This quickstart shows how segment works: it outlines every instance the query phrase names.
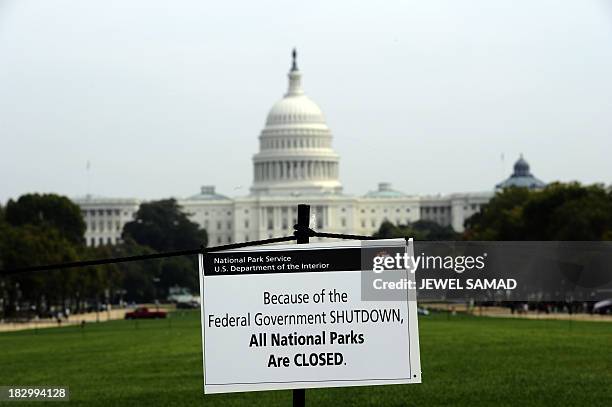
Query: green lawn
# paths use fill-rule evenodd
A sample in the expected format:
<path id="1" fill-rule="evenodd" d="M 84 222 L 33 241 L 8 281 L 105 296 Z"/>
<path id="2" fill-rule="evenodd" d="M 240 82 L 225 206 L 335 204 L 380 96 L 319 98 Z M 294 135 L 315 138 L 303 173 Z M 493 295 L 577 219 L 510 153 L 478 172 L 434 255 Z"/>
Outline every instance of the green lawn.
<path id="1" fill-rule="evenodd" d="M 459 316 L 434 315 L 420 318 L 422 371 L 423 385 L 361 387 L 313 390 L 307 390 L 307 406 L 336 405 L 434 406 L 439 405 L 466 406 L 541 405 L 612 406 L 612 324 L 602 323 L 500 319 Z M 291 402 L 291 391 L 285 391 L 203 396 L 200 328 L 198 311 L 174 314 L 170 320 L 148 321 L 118 321 L 87 325 L 85 329 L 70 327 L 17 332 L 0 334 L 0 385 L 69 385 L 72 402 L 90 405 L 235 405 L 288 406 Z"/>

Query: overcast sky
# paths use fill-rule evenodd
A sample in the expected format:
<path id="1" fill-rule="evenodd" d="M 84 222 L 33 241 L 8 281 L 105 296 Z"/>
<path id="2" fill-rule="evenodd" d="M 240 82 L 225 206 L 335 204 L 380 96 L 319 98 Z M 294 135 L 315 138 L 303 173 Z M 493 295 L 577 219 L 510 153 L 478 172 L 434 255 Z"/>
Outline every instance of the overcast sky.
<path id="1" fill-rule="evenodd" d="M 213 184 L 226 195 L 246 195 L 252 179 L 251 157 L 258 149 L 257 139 L 270 106 L 285 93 L 291 48 L 297 45 L 305 92 L 322 107 L 334 137 L 334 147 L 341 156 L 340 170 L 345 192 L 360 195 L 385 180 L 404 192 L 415 194 L 489 190 L 511 171 L 512 164 L 522 151 L 536 176 L 546 181 L 612 182 L 612 3 L 608 1 L 509 0 L 369 1 L 164 1 L 0 0 L 0 202 L 27 192 L 55 192 L 73 197 L 89 193 L 113 197 L 157 198 L 194 195 L 202 184 Z M 92 161 L 89 178 L 85 167 L 88 160 Z"/>

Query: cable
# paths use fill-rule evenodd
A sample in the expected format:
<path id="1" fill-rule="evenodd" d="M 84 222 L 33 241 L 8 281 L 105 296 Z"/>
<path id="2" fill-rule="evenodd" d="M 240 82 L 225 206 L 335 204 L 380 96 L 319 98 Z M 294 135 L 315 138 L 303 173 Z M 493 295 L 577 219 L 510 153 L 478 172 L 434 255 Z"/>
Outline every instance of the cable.
<path id="1" fill-rule="evenodd" d="M 102 259 L 79 261 L 46 265 L 25 267 L 11 270 L 4 270 L 0 271 L 0 275 L 11 275 L 32 272 L 46 271 L 71 268 L 92 266 L 137 261 L 156 259 L 160 258 L 184 256 L 216 251 L 229 250 L 243 247 L 289 241 L 297 239 L 295 236 L 282 237 L 241 243 L 230 244 L 206 248 L 202 247 L 197 249 L 192 249 L 176 251 L 154 253 L 142 255 L 130 256 Z"/>
<path id="2" fill-rule="evenodd" d="M 138 261 L 157 259 L 162 258 L 183 256 L 234 249 L 245 247 L 275 243 L 280 243 L 295 240 L 301 235 L 306 235 L 310 237 L 316 237 L 363 240 L 377 240 L 374 237 L 357 235 L 317 232 L 309 228 L 305 229 L 296 229 L 293 236 L 289 236 L 253 241 L 223 245 L 211 247 L 201 247 L 197 249 L 192 249 L 132 256 L 70 262 L 47 265 L 25 267 L 11 270 L 4 270 L 0 271 L 0 275 L 12 275 L 33 272 L 82 267 Z"/>
<path id="3" fill-rule="evenodd" d="M 314 234 L 312 236 L 316 237 L 335 238 L 351 240 L 377 240 L 378 238 L 370 236 L 355 235 L 347 234 L 341 234 L 331 233 L 319 232 L 313 231 Z"/>
<path id="4" fill-rule="evenodd" d="M 151 254 L 102 259 L 79 261 L 46 265 L 25 267 L 11 270 L 2 270 L 0 274 L 5 275 L 19 274 L 24 273 L 31 272 L 46 271 L 58 269 L 63 269 L 99 265 L 119 263 L 154 259 L 168 257 L 172 257 L 197 254 L 202 251 L 199 249 L 192 249 L 179 251 L 154 253 Z"/>

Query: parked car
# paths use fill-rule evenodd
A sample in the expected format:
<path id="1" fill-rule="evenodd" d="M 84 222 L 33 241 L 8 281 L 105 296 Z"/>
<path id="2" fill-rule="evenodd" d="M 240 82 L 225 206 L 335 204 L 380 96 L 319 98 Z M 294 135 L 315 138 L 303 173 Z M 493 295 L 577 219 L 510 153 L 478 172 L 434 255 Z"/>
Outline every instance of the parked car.
<path id="1" fill-rule="evenodd" d="M 593 309 L 593 313 L 598 313 L 603 315 L 612 313 L 612 299 L 608 299 L 606 300 L 600 301 L 595 304 L 594 305 Z"/>
<path id="2" fill-rule="evenodd" d="M 139 307 L 133 311 L 125 313 L 125 319 L 151 319 L 166 318 L 167 314 L 165 311 L 160 311 L 150 310 L 145 307 Z"/>
<path id="3" fill-rule="evenodd" d="M 99 303 L 101 304 L 98 304 L 97 311 L 107 311 L 108 309 L 108 305 L 103 303 Z M 96 312 L 96 305 L 91 305 L 87 307 L 86 311 L 89 312 Z"/>
<path id="4" fill-rule="evenodd" d="M 192 300 L 193 301 L 183 302 L 179 302 L 176 304 L 176 308 L 179 309 L 196 309 L 200 308 L 200 304 L 198 301 Z"/>
<path id="5" fill-rule="evenodd" d="M 417 310 L 418 315 L 428 316 L 430 313 L 430 311 L 426 308 L 418 307 Z"/>

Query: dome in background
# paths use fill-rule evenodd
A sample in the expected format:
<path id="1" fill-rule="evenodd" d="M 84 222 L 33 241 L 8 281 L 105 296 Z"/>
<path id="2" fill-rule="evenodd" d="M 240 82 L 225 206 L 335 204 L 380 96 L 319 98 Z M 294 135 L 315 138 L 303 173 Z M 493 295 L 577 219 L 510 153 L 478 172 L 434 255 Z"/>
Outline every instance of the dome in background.
<path id="1" fill-rule="evenodd" d="M 289 79 L 289 84 L 287 92 L 282 99 L 275 103 L 269 112 L 266 122 L 266 126 L 270 126 L 288 124 L 320 124 L 325 125 L 325 118 L 319 106 L 307 96 L 304 93 L 301 83 L 301 73 L 297 67 L 297 54 L 295 50 L 293 52 L 293 60 L 291 69 L 288 75 Z"/>
<path id="2" fill-rule="evenodd" d="M 296 51 L 292 50 L 292 65 L 288 75 L 289 82 L 288 89 L 283 98 L 274 104 L 268 114 L 264 128 L 259 137 L 260 142 L 259 151 L 254 157 L 254 181 L 250 192 L 257 194 L 301 195 L 305 194 L 340 193 L 342 188 L 339 179 L 339 157 L 332 148 L 332 136 L 320 107 L 304 93 L 301 82 L 302 74 L 298 69 Z"/>
<path id="3" fill-rule="evenodd" d="M 212 185 L 205 185 L 201 187 L 200 193 L 187 198 L 187 200 L 200 200 L 198 201 L 207 200 L 230 200 L 227 196 L 222 195 L 215 192 L 215 187 Z"/>
<path id="4" fill-rule="evenodd" d="M 400 191 L 393 189 L 390 183 L 386 182 L 380 182 L 378 185 L 378 189 L 374 191 L 370 191 L 363 196 L 371 198 L 400 198 L 408 196 Z"/>
<path id="5" fill-rule="evenodd" d="M 524 159 L 522 155 L 522 153 L 519 158 L 514 165 L 514 174 L 512 175 L 519 176 L 527 176 L 531 175 L 530 172 L 530 167 L 528 163 Z"/>
<path id="6" fill-rule="evenodd" d="M 275 103 L 268 114 L 266 122 L 266 126 L 276 125 L 305 123 L 310 124 L 321 124 L 325 125 L 325 119 L 321 110 L 317 104 L 305 95 L 298 95 L 286 97 Z"/>
<path id="7" fill-rule="evenodd" d="M 516 163 L 515 161 L 513 174 L 507 179 L 495 186 L 498 189 L 502 189 L 512 187 L 519 187 L 531 189 L 540 189 L 545 188 L 546 184 L 531 174 L 528 162 L 524 159 L 522 153 Z"/>

